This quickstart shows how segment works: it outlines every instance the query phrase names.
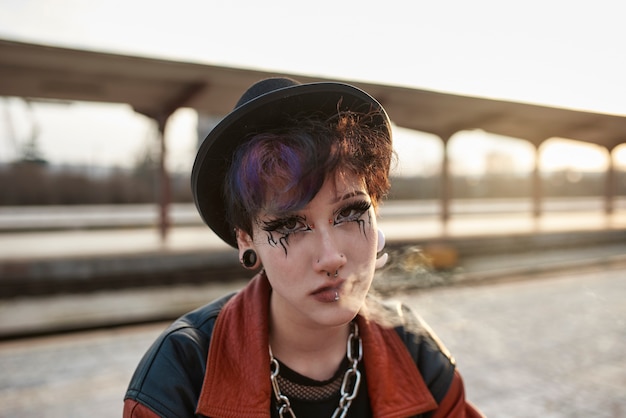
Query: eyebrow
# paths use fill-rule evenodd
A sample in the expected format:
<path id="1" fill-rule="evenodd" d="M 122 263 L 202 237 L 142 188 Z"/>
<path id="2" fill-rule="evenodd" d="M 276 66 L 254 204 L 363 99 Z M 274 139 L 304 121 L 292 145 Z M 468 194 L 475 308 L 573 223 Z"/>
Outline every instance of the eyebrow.
<path id="1" fill-rule="evenodd" d="M 359 190 L 347 193 L 340 197 L 336 197 L 332 202 L 332 203 L 336 203 L 340 201 L 346 200 L 356 196 L 364 196 L 367 194 L 363 191 Z"/>
<path id="2" fill-rule="evenodd" d="M 343 194 L 345 195 L 335 197 L 331 202 L 331 204 L 335 204 L 342 201 L 352 198 L 356 196 L 367 196 L 366 192 L 359 190 L 350 192 Z M 265 212 L 264 214 L 259 216 L 259 220 L 263 216 L 274 217 L 279 218 L 289 216 L 294 216 L 298 211 L 287 210 L 283 212 L 273 212 L 275 213 Z"/>

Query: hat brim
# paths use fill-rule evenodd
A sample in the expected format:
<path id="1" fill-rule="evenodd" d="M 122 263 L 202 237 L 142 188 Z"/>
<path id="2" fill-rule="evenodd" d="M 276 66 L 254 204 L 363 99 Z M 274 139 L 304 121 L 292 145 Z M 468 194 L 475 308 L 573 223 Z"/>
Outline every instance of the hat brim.
<path id="1" fill-rule="evenodd" d="M 380 120 L 373 120 L 378 127 L 386 126 L 390 130 L 390 123 L 387 115 L 380 103 L 367 93 L 351 85 L 333 82 L 319 82 L 321 83 L 300 84 L 272 91 L 262 95 L 236 108 L 215 126 L 200 145 L 192 170 L 191 184 L 194 201 L 203 221 L 225 242 L 237 249 L 236 237 L 227 219 L 223 191 L 224 179 L 236 148 L 253 134 L 277 127 L 291 117 L 301 112 L 309 111 L 330 117 L 340 111 L 373 112 L 380 114 Z"/>

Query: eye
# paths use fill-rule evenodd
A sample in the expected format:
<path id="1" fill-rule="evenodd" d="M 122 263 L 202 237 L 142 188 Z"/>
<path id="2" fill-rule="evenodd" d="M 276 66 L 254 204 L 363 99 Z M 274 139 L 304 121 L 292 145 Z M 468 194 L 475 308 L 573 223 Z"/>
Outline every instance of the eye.
<path id="1" fill-rule="evenodd" d="M 302 222 L 298 219 L 294 217 L 295 218 L 289 218 L 284 220 L 282 223 L 281 229 L 282 229 L 286 232 L 293 232 L 297 230 L 302 224 Z"/>
<path id="2" fill-rule="evenodd" d="M 305 218 L 296 216 L 290 216 L 292 217 L 287 217 L 273 220 L 263 221 L 262 230 L 270 232 L 275 232 L 279 233 L 283 235 L 288 235 L 296 232 L 309 230 L 311 229 L 307 223 Z"/>
<path id="3" fill-rule="evenodd" d="M 335 225 L 340 224 L 345 222 L 358 221 L 370 208 L 372 204 L 368 201 L 358 201 L 352 203 L 341 209 L 336 214 L 334 223 Z"/>

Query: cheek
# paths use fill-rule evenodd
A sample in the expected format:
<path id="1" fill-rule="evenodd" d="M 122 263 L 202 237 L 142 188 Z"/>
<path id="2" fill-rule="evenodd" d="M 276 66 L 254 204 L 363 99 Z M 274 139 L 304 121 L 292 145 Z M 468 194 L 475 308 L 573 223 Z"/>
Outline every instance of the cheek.
<path id="1" fill-rule="evenodd" d="M 376 217 L 372 213 L 368 213 L 359 223 L 359 229 L 361 233 L 359 238 L 364 245 L 371 246 L 374 250 L 374 254 L 376 251 L 378 234 L 377 225 L 377 221 Z"/>
<path id="2" fill-rule="evenodd" d="M 366 220 L 362 224 L 355 223 L 341 231 L 341 248 L 350 261 L 351 260 L 360 264 L 367 264 L 371 261 L 374 263 L 377 251 L 377 228 L 370 221 Z"/>
<path id="3" fill-rule="evenodd" d="M 268 274 L 278 272 L 283 273 L 292 272 L 301 265 L 302 260 L 304 260 L 307 252 L 307 246 L 294 245 L 292 239 L 282 240 L 274 234 L 275 239 L 268 240 L 266 231 L 259 236 L 260 240 L 255 240 L 255 247 L 260 258 L 264 268 Z"/>
<path id="4" fill-rule="evenodd" d="M 367 261 L 375 264 L 377 254 L 378 240 L 378 231 L 377 224 L 375 218 L 366 224 L 370 227 L 367 231 L 366 237 L 361 237 L 362 242 L 366 249 L 365 249 Z"/>

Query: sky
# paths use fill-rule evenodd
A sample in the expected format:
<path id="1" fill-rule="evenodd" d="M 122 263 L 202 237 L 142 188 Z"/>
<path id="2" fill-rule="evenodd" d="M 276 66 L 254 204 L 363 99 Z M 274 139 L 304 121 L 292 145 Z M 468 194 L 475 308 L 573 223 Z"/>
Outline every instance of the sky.
<path id="1" fill-rule="evenodd" d="M 68 47 L 186 61 L 409 86 L 431 90 L 622 115 L 626 116 L 626 56 L 623 45 L 626 35 L 621 0 L 537 0 L 515 1 L 484 0 L 424 1 L 319 0 L 315 2 L 234 0 L 179 0 L 175 2 L 155 0 L 0 0 L 0 38 Z M 11 160 L 37 125 L 39 147 L 46 158 L 57 163 L 132 165 L 154 142 L 154 125 L 124 105 L 81 103 L 58 105 L 36 103 L 29 106 L 16 97 L 0 100 L 0 161 Z M 525 142 L 474 131 L 456 134 L 449 149 L 457 171 L 476 172 L 484 168 L 485 155 L 498 151 L 514 155 L 515 170 L 527 170 L 532 164 L 532 148 Z M 399 129 L 394 133 L 403 173 L 436 171 L 442 147 L 436 138 Z M 601 171 L 607 163 L 605 149 L 557 140 L 547 142 L 542 150 L 542 165 L 551 168 L 574 167 Z M 173 116 L 166 133 L 170 170 L 189 170 L 196 147 L 195 113 L 185 108 Z M 626 146 L 616 152 L 617 164 L 626 167 Z"/>

